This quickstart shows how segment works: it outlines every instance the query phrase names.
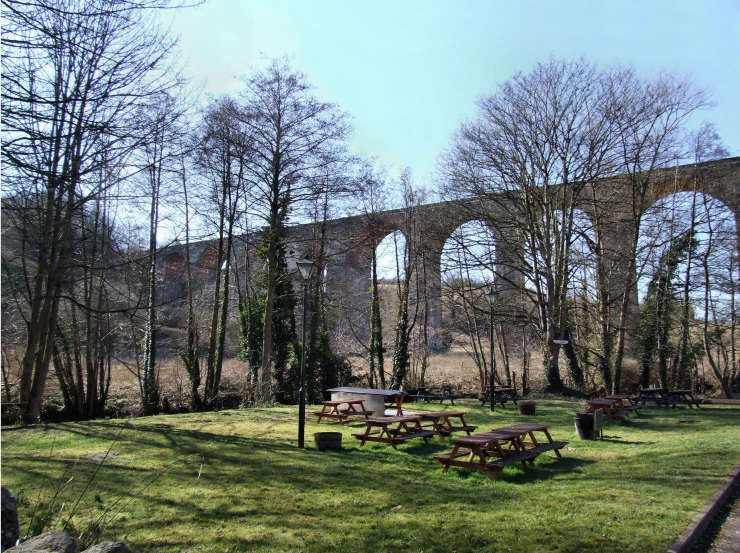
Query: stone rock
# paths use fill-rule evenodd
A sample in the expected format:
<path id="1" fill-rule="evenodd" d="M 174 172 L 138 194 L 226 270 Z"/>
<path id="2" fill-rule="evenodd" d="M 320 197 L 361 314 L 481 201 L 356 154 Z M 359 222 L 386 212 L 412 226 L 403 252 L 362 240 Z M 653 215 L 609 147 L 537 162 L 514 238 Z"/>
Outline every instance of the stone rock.
<path id="1" fill-rule="evenodd" d="M 4 551 L 14 546 L 19 538 L 19 529 L 16 496 L 3 486 L 1 489 L 1 520 L 0 551 Z"/>
<path id="2" fill-rule="evenodd" d="M 122 542 L 105 542 L 98 544 L 91 547 L 81 553 L 131 553 L 131 550 Z"/>
<path id="3" fill-rule="evenodd" d="M 79 553 L 78 547 L 75 538 L 61 531 L 48 532 L 32 538 L 15 547 L 8 549 L 7 553 Z"/>

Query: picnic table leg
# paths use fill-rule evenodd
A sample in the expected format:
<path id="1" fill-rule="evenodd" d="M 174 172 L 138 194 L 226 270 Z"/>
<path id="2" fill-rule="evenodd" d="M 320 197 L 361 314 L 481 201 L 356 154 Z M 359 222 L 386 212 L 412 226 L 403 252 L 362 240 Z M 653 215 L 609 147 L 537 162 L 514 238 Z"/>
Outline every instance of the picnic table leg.
<path id="1" fill-rule="evenodd" d="M 440 443 L 444 443 L 445 439 L 444 437 L 445 423 L 441 422 L 437 419 L 433 417 L 432 423 L 434 430 L 440 438 Z M 446 422 L 449 424 L 449 421 Z M 445 419 L 446 421 L 446 416 Z"/>
<path id="2" fill-rule="evenodd" d="M 529 431 L 528 434 L 530 438 L 532 441 L 534 447 L 536 447 L 539 445 L 533 431 Z"/>
<path id="3" fill-rule="evenodd" d="M 554 441 L 551 436 L 548 430 L 547 429 L 543 429 L 543 431 L 549 442 L 551 443 Z M 559 449 L 554 449 L 555 453 L 556 453 L 557 457 L 562 458 L 562 454 L 560 453 Z"/>
<path id="4" fill-rule="evenodd" d="M 365 442 L 365 439 L 369 434 L 372 426 L 368 425 L 362 438 L 361 439 L 360 447 L 362 447 L 363 446 Z"/>
<path id="5" fill-rule="evenodd" d="M 385 425 L 381 431 L 381 433 L 379 437 L 382 437 L 384 431 L 386 435 L 389 443 L 391 444 L 394 449 L 398 449 L 395 443 L 393 434 L 398 434 L 398 430 L 397 429 L 394 433 L 390 431 L 388 425 Z"/>
<path id="6" fill-rule="evenodd" d="M 451 465 L 451 462 L 454 458 L 460 446 L 456 444 L 453 448 L 452 452 L 451 452 L 449 457 L 446 462 L 443 469 L 443 473 L 449 472 L 448 471 Z"/>
<path id="7" fill-rule="evenodd" d="M 513 441 L 514 448 L 517 453 L 522 453 L 527 450 L 520 436 L 519 438 Z M 522 463 L 523 468 L 527 469 L 527 463 L 529 463 L 529 467 L 532 468 L 534 467 L 534 459 L 523 460 Z"/>
<path id="8" fill-rule="evenodd" d="M 492 470 L 488 468 L 487 464 L 486 464 L 484 469 L 487 475 L 490 480 L 495 480 L 494 475 Z"/>
<path id="9" fill-rule="evenodd" d="M 367 421 L 370 417 L 367 413 L 367 411 L 364 405 L 364 400 L 362 400 L 361 399 L 360 404 L 361 412 L 362 410 L 365 414 L 365 418 Z"/>

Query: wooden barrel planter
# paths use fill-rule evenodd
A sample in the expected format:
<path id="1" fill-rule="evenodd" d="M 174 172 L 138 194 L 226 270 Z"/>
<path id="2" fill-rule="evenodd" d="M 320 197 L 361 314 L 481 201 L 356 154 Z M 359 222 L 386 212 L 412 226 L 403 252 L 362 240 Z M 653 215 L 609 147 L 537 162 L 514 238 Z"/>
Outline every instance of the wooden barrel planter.
<path id="1" fill-rule="evenodd" d="M 314 435 L 316 449 L 320 451 L 326 451 L 341 450 L 342 446 L 342 432 L 316 432 Z"/>
<path id="2" fill-rule="evenodd" d="M 535 415 L 535 405 L 536 405 L 534 401 L 518 401 L 518 411 L 520 415 Z"/>

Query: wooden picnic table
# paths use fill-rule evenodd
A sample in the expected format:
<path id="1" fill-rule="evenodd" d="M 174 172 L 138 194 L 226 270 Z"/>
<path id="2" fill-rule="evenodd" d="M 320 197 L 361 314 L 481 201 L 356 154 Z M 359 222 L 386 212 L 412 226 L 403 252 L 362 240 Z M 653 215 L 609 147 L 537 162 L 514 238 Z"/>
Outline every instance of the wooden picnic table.
<path id="1" fill-rule="evenodd" d="M 435 432 L 422 429 L 420 416 L 393 416 L 389 417 L 370 418 L 365 421 L 367 426 L 364 432 L 352 434 L 361 441 L 360 447 L 367 441 L 373 441 L 391 444 L 395 449 L 397 444 L 406 442 L 411 439 L 422 438 L 428 444 L 428 438 L 435 436 Z"/>
<path id="2" fill-rule="evenodd" d="M 652 402 L 659 406 L 662 404 L 665 398 L 665 389 L 660 387 L 650 387 L 646 388 L 641 388 L 639 395 L 633 398 L 636 403 L 640 403 L 643 407 L 648 402 Z"/>
<path id="3" fill-rule="evenodd" d="M 498 386 L 494 388 L 494 401 L 501 404 L 504 408 L 507 401 L 512 401 L 516 406 L 519 399 L 515 388 L 511 386 Z M 487 402 L 490 403 L 491 397 L 491 389 L 490 385 L 484 386 L 484 388 L 480 397 L 481 406 L 484 406 Z"/>
<path id="4" fill-rule="evenodd" d="M 620 408 L 619 400 L 609 399 L 597 399 L 595 400 L 590 400 L 588 412 L 592 413 L 598 409 L 602 409 L 604 417 L 611 422 L 614 422 L 622 420 L 628 415 L 628 411 Z"/>
<path id="5" fill-rule="evenodd" d="M 441 441 L 444 442 L 444 437 L 454 432 L 459 432 L 464 431 L 469 435 L 478 427 L 467 424 L 464 419 L 466 411 L 433 411 L 417 413 L 415 414 L 421 418 L 423 428 L 432 428 L 435 433 L 440 436 Z M 458 419 L 454 422 L 449 419 Z"/>
<path id="6" fill-rule="evenodd" d="M 317 417 L 317 423 L 320 423 L 322 418 L 331 418 L 338 419 L 341 424 L 350 416 L 364 416 L 366 420 L 374 413 L 365 409 L 364 404 L 364 400 L 360 399 L 345 399 L 339 400 L 324 401 L 321 410 L 313 412 Z M 345 408 L 339 408 L 346 404 Z"/>
<path id="7" fill-rule="evenodd" d="M 639 409 L 643 406 L 634 401 L 629 395 L 623 394 L 615 394 L 611 395 L 607 395 L 604 399 L 609 400 L 614 400 L 618 403 L 618 407 L 630 413 L 638 414 Z"/>
<path id="8" fill-rule="evenodd" d="M 558 458 L 562 457 L 560 450 L 568 444 L 568 442 L 562 441 L 554 441 L 551 436 L 548 429 L 552 425 L 537 423 L 518 423 L 510 426 L 498 429 L 496 430 L 508 430 L 521 432 L 520 437 L 523 445 L 530 450 L 536 451 L 542 453 L 553 450 Z M 534 433 L 543 433 L 545 439 L 538 441 L 537 437 Z M 525 441 L 528 435 L 530 441 Z"/>
<path id="9" fill-rule="evenodd" d="M 450 453 L 434 456 L 436 462 L 443 465 L 443 472 L 447 472 L 451 466 L 480 470 L 485 471 L 489 479 L 493 479 L 493 473 L 501 471 L 506 466 L 520 462 L 525 468 L 528 462 L 532 467 L 534 459 L 540 454 L 535 451 L 527 451 L 521 440 L 521 432 L 517 430 L 506 430 L 498 429 L 491 432 L 481 433 L 463 437 L 453 438 L 453 448 Z"/>
<path id="10" fill-rule="evenodd" d="M 441 404 L 446 400 L 449 400 L 453 406 L 454 404 L 455 395 L 451 386 L 435 387 L 429 387 L 419 386 L 417 389 L 415 394 L 410 394 L 408 397 L 416 402 L 422 401 L 426 402 L 437 401 Z"/>
<path id="11" fill-rule="evenodd" d="M 675 390 L 667 392 L 663 400 L 666 409 L 670 407 L 676 408 L 679 404 L 688 405 L 692 410 L 694 405 L 699 409 L 700 400 L 695 399 L 691 390 L 687 389 L 680 390 Z"/>

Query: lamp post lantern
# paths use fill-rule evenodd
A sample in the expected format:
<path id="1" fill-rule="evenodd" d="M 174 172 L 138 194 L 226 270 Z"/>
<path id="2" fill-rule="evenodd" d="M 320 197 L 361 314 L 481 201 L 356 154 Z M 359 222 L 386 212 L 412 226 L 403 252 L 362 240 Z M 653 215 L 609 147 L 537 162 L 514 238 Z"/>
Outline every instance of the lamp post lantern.
<path id="1" fill-rule="evenodd" d="M 489 291 L 484 296 L 489 305 L 490 323 L 490 403 L 490 409 L 493 413 L 495 409 L 495 378 L 496 374 L 494 354 L 494 322 L 493 307 L 498 294 L 492 286 Z"/>
<path id="2" fill-rule="evenodd" d="M 302 329 L 302 341 L 299 398 L 299 414 L 298 447 L 304 448 L 305 414 L 305 370 L 306 348 L 306 334 L 308 302 L 308 287 L 314 265 L 312 261 L 305 259 L 296 262 L 303 281 L 303 306 Z"/>

